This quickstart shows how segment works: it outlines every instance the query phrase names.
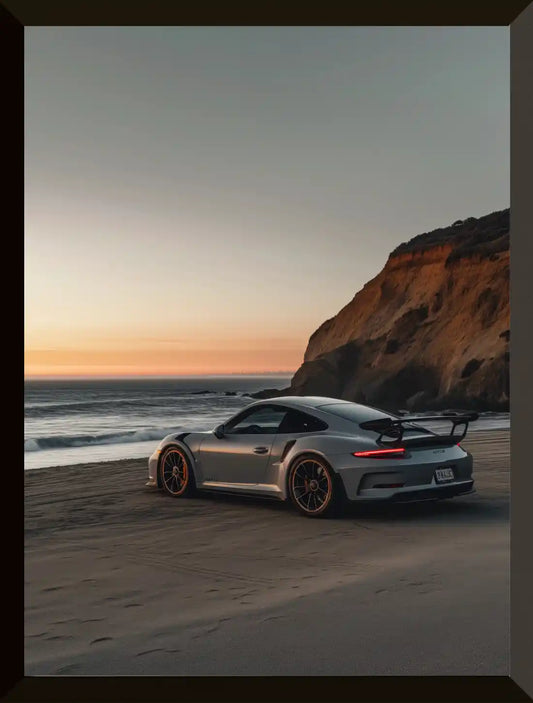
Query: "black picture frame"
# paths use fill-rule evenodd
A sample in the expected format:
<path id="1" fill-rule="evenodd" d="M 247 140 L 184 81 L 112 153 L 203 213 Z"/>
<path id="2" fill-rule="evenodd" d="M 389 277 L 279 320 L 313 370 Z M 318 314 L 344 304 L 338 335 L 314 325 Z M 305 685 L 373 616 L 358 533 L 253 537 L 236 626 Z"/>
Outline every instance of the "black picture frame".
<path id="1" fill-rule="evenodd" d="M 9 701 L 185 701 L 381 701 L 525 701 L 533 690 L 533 675 L 529 660 L 533 648 L 531 596 L 533 589 L 529 539 L 531 532 L 530 503 L 533 492 L 527 430 L 531 392 L 531 313 L 528 305 L 531 252 L 531 186 L 532 142 L 533 8 L 527 0 L 505 0 L 481 3 L 472 1 L 429 3 L 367 0 L 356 5 L 308 5 L 303 13 L 296 5 L 187 5 L 161 0 L 142 2 L 50 0 L 5 0 L 0 8 L 4 78 L 5 157 L 4 202 L 14 225 L 9 234 L 16 261 L 11 268 L 23 267 L 24 190 L 23 141 L 24 26 L 46 25 L 348 25 L 511 25 L 511 171 L 511 252 L 511 312 L 513 336 L 511 357 L 512 459 L 512 502 L 511 677 L 412 677 L 252 678 L 72 677 L 23 677 L 23 507 L 24 486 L 15 448 L 6 458 L 9 476 L 5 499 L 13 508 L 4 510 L 4 650 L 2 665 L 2 695 Z M 22 330 L 21 308 L 14 306 L 12 331 Z M 14 370 L 23 359 L 16 354 L 9 372 L 15 382 L 14 398 L 20 398 Z"/>

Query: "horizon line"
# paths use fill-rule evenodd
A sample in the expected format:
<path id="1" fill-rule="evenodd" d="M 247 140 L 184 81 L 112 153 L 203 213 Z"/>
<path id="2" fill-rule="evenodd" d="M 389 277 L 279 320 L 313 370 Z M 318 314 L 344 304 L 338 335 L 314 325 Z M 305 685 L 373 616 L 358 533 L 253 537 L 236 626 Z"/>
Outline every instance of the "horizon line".
<path id="1" fill-rule="evenodd" d="M 277 371 L 237 372 L 215 373 L 177 374 L 36 374 L 24 375 L 24 381 L 31 380 L 82 380 L 137 379 L 159 378 L 163 379 L 184 378 L 228 377 L 235 376 L 290 376 L 295 374 L 296 370 L 280 370 Z"/>

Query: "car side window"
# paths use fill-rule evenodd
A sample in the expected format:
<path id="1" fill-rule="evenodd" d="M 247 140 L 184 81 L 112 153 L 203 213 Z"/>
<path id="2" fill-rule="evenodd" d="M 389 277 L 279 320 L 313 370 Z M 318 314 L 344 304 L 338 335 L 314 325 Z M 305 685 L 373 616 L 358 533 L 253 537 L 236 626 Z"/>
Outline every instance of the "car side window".
<path id="1" fill-rule="evenodd" d="M 300 433 L 322 431 L 328 428 L 328 424 L 315 417 L 299 411 L 290 409 L 287 413 L 280 426 L 278 432 L 294 434 Z"/>
<path id="2" fill-rule="evenodd" d="M 261 406 L 260 408 L 254 409 L 243 417 L 237 418 L 236 422 L 228 423 L 225 427 L 226 434 L 276 434 L 281 423 L 287 412 L 285 409 L 272 406 Z"/>

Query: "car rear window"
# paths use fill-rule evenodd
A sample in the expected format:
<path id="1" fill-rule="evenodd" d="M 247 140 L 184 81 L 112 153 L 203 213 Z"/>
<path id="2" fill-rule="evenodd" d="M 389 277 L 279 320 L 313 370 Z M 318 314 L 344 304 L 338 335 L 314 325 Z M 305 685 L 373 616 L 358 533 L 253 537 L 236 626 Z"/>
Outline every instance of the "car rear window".
<path id="1" fill-rule="evenodd" d="M 315 417 L 296 410 L 290 409 L 284 418 L 278 430 L 278 433 L 298 433 L 324 431 L 324 430 L 329 429 L 327 423 Z"/>
<path id="2" fill-rule="evenodd" d="M 373 408 L 353 403 L 333 403 L 317 406 L 322 410 L 345 419 L 359 424 L 363 422 L 385 418 L 396 418 L 396 416 Z"/>
<path id="3" fill-rule="evenodd" d="M 332 414 L 353 422 L 359 424 L 372 420 L 387 418 L 400 419 L 400 417 L 392 413 L 387 413 L 374 408 L 354 403 L 335 403 L 319 406 L 323 410 Z M 433 434 L 430 430 L 417 424 L 406 422 L 403 427 L 404 435 L 420 435 Z M 387 433 L 383 433 L 387 436 L 394 436 Z"/>

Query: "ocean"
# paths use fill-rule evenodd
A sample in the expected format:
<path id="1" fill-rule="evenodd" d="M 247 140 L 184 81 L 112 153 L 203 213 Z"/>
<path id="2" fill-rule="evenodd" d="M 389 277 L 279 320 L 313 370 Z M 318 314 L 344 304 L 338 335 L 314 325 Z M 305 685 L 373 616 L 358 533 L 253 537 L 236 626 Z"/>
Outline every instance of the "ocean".
<path id="1" fill-rule="evenodd" d="M 25 421 L 24 466 L 26 470 L 48 467 L 132 458 L 148 457 L 161 439 L 170 432 L 210 430 L 254 400 L 245 394 L 268 388 L 281 388 L 289 386 L 291 375 L 238 375 L 168 378 L 152 378 L 89 380 L 25 380 Z M 471 424 L 469 431 L 484 429 L 509 427 L 509 413 L 484 413 L 478 421 Z"/>

